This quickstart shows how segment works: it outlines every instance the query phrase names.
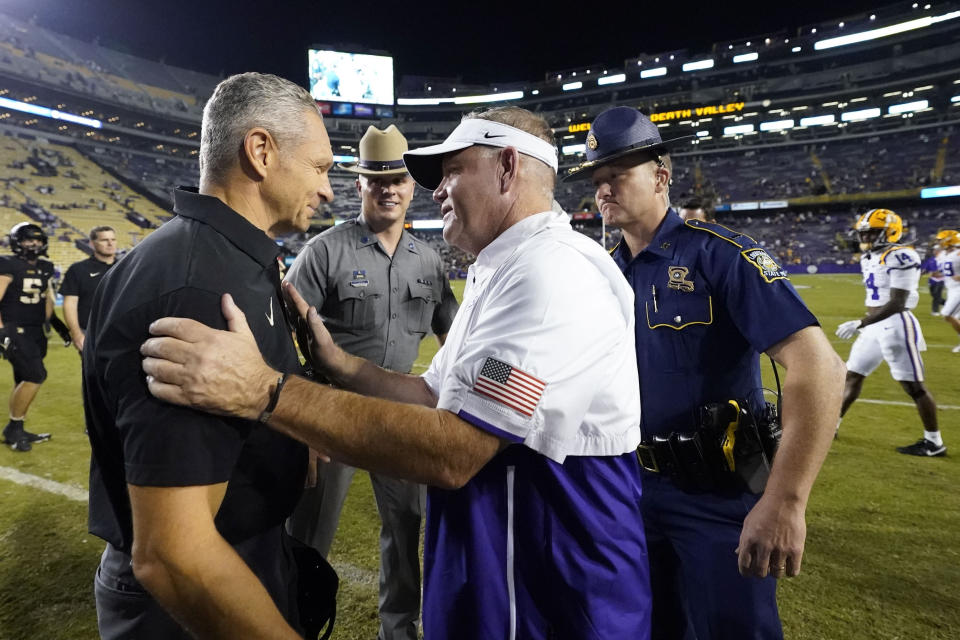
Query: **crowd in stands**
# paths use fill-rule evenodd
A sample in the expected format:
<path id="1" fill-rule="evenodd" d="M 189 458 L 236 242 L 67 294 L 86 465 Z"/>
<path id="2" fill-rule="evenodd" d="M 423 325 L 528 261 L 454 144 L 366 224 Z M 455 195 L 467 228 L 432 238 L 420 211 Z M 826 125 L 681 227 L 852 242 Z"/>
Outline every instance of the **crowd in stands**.
<path id="1" fill-rule="evenodd" d="M 718 204 L 722 203 L 788 199 L 811 196 L 836 195 L 906 190 L 937 184 L 956 184 L 960 179 L 960 132 L 950 125 L 942 128 L 848 139 L 841 138 L 816 144 L 744 149 L 710 154 L 678 154 L 674 159 L 674 172 L 670 198 L 680 201 L 694 196 Z M 593 190 L 588 183 L 565 183 L 558 190 L 558 199 L 567 211 L 577 211 L 592 206 Z"/>
<path id="2" fill-rule="evenodd" d="M 105 223 L 116 228 L 120 249 L 129 249 L 170 216 L 166 210 L 145 199 L 140 193 L 71 147 L 51 144 L 38 140 L 30 141 L 7 135 L 0 139 L 0 166 L 5 167 L 0 182 L 0 228 L 7 230 L 19 222 L 30 221 L 40 225 L 51 240 L 49 253 L 51 258 L 61 271 L 72 262 L 85 257 L 86 238 L 90 228 Z"/>
<path id="3" fill-rule="evenodd" d="M 212 76 L 132 56 L 61 34 L 55 34 L 32 23 L 21 21 L 0 13 L 0 70 L 6 73 L 125 105 L 171 115 L 190 115 L 199 119 L 204 101 L 219 80 Z"/>
<path id="4" fill-rule="evenodd" d="M 0 211 L 16 212 L 20 217 L 41 223 L 50 237 L 71 247 L 86 233 L 86 219 L 72 223 L 82 210 L 124 220 L 119 227 L 133 233 L 129 247 L 169 217 L 174 186 L 198 184 L 198 168 L 194 159 L 171 159 L 111 149 L 89 154 L 58 145 L 23 142 L 7 136 L 0 157 L 0 164 L 7 168 L 0 195 Z M 798 148 L 764 149 L 678 158 L 672 198 L 677 205 L 697 188 L 711 185 L 729 189 L 726 195 L 757 200 L 786 199 L 788 193 L 809 191 L 809 180 L 827 178 L 836 193 L 904 189 L 929 176 L 938 152 L 942 157 L 942 181 L 950 180 L 957 170 L 954 137 L 938 132 L 922 140 L 914 133 L 897 136 L 894 144 L 871 138 L 818 145 L 803 152 L 818 156 L 820 169 L 810 169 L 809 155 L 803 155 L 804 162 L 796 162 Z M 868 206 L 857 204 L 843 209 L 806 207 L 801 211 L 718 212 L 716 221 L 751 235 L 785 265 L 854 264 L 856 244 L 849 229 L 854 215 Z M 869 205 L 893 207 L 905 220 L 908 240 L 923 246 L 931 234 L 944 227 L 955 227 L 960 216 L 957 207 L 905 205 L 879 200 Z M 336 197 L 321 213 L 322 225 L 356 216 L 355 176 L 335 169 L 330 175 Z M 417 231 L 416 235 L 433 246 L 446 261 L 450 275 L 462 276 L 474 257 L 446 245 L 437 231 Z M 557 193 L 560 203 L 570 213 L 593 208 L 592 187 L 584 183 L 559 183 Z M 412 219 L 436 219 L 440 214 L 429 190 L 417 188 L 408 216 Z M 598 221 L 573 220 L 576 229 L 600 243 L 603 230 Z M 283 239 L 286 250 L 294 255 L 310 236 L 302 234 Z M 619 231 L 608 228 L 604 244 L 608 249 L 619 241 Z M 897 176 L 892 165 L 911 168 Z M 149 194 L 160 206 L 148 202 L 141 194 Z"/>
<path id="5" fill-rule="evenodd" d="M 852 133 L 850 129 L 836 128 L 828 141 L 770 143 L 770 137 L 730 149 L 709 149 L 675 154 L 671 199 L 678 204 L 695 196 L 709 205 L 806 198 L 804 207 L 718 214 L 717 221 L 752 235 L 785 264 L 848 264 L 855 260 L 850 231 L 851 217 L 867 203 L 842 208 L 819 201 L 817 197 L 901 191 L 960 182 L 960 132 L 951 125 L 908 127 L 897 133 Z M 6 167 L 0 192 L 0 224 L 27 218 L 42 224 L 50 236 L 71 247 L 85 235 L 92 214 L 118 221 L 121 243 L 131 245 L 169 218 L 174 186 L 198 184 L 199 171 L 196 156 L 154 152 L 155 140 L 147 138 L 109 145 L 101 131 L 90 131 L 74 147 L 38 141 L 24 142 L 9 135 L 1 141 L 0 166 Z M 199 121 L 204 101 L 219 78 L 131 56 L 70 37 L 0 14 L 0 74 L 69 91 L 70 99 L 85 95 L 157 115 L 154 122 L 145 116 L 142 130 L 176 135 L 178 122 Z M 892 206 L 905 218 L 911 239 L 921 242 L 940 227 L 957 225 L 957 208 L 901 206 L 880 200 L 871 206 Z M 355 176 L 335 168 L 330 176 L 336 199 L 323 207 L 319 228 L 356 215 Z M 569 213 L 594 210 L 592 186 L 588 182 L 558 183 L 557 201 Z M 440 252 L 453 275 L 464 272 L 473 257 L 447 246 L 438 232 L 424 231 L 416 234 Z M 437 219 L 440 212 L 429 191 L 417 188 L 407 216 L 412 219 Z M 611 248 L 619 239 L 618 231 L 604 230 L 596 221 L 573 220 L 576 229 Z M 337 118 L 327 121 L 331 134 L 359 138 L 370 122 Z M 404 125 L 426 136 L 444 136 L 454 124 L 412 120 Z M 43 121 L 32 126 L 58 142 L 70 142 L 59 133 L 55 121 Z M 296 252 L 309 236 L 296 235 L 283 239 L 287 251 Z M 583 105 L 579 118 L 598 105 Z M 23 126 L 14 115 L 6 124 Z"/>

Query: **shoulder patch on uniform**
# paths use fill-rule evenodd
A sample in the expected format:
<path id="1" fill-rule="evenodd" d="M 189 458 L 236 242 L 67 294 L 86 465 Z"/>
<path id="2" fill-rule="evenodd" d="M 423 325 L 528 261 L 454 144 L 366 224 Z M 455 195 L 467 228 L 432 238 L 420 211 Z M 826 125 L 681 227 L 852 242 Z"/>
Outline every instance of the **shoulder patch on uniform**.
<path id="1" fill-rule="evenodd" d="M 781 279 L 786 279 L 788 276 L 787 272 L 778 264 L 773 260 L 765 250 L 759 247 L 756 247 L 741 251 L 741 255 L 758 269 L 766 282 L 771 283 L 776 280 Z"/>
<path id="2" fill-rule="evenodd" d="M 706 232 L 723 239 L 741 248 L 746 244 L 755 244 L 755 242 L 751 237 L 720 224 L 695 220 L 689 220 L 684 222 L 686 227 Z"/>

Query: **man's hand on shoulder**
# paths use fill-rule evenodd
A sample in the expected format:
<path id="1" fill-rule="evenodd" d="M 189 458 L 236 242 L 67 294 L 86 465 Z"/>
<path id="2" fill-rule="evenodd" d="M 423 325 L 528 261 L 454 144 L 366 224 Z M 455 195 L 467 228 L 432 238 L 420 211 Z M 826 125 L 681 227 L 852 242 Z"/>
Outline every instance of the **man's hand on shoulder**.
<path id="1" fill-rule="evenodd" d="M 141 347 L 141 354 L 145 356 L 142 367 L 147 375 L 148 388 L 153 395 L 161 400 L 218 414 L 255 420 L 266 407 L 272 388 L 280 374 L 265 363 L 243 313 L 228 294 L 223 294 L 222 309 L 229 331 L 216 330 L 192 319 L 167 317 L 154 321 L 150 327 L 151 337 Z"/>

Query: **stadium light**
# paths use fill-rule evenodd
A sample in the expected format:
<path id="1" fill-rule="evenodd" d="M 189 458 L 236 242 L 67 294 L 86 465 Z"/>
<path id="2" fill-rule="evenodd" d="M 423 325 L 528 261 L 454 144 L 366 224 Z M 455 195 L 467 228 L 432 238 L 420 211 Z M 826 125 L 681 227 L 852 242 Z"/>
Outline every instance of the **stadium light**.
<path id="1" fill-rule="evenodd" d="M 413 229 L 425 229 L 434 230 L 443 229 L 443 219 L 436 219 L 434 220 L 412 220 L 411 225 Z"/>
<path id="2" fill-rule="evenodd" d="M 88 118 L 65 112 L 33 104 L 0 97 L 0 107 L 49 118 L 59 120 L 70 122 L 94 128 L 102 128 L 102 122 L 96 119 Z"/>
<path id="3" fill-rule="evenodd" d="M 879 108 L 870 108 L 866 109 L 841 113 L 841 119 L 846 122 L 858 121 L 881 116 L 881 111 Z"/>
<path id="4" fill-rule="evenodd" d="M 495 102 L 520 99 L 524 96 L 523 91 L 516 91 L 512 92 L 508 92 L 468 96 L 462 96 L 454 98 L 441 98 L 437 99 L 429 98 L 397 98 L 398 105 L 413 106 L 429 105 L 452 104 L 469 104 L 489 102 Z"/>
<path id="5" fill-rule="evenodd" d="M 794 119 L 784 119 L 784 120 L 764 122 L 760 123 L 760 131 L 780 131 L 793 128 L 795 123 Z"/>
<path id="6" fill-rule="evenodd" d="M 758 60 L 759 56 L 757 52 L 751 52 L 734 56 L 733 63 L 738 63 L 749 62 Z"/>
<path id="7" fill-rule="evenodd" d="M 960 17 L 960 11 L 955 11 L 938 16 L 929 16 L 862 32 L 827 39 L 819 41 L 814 44 L 814 50 L 821 50 L 858 43 L 894 35 L 908 31 L 927 27 L 940 22 Z"/>
<path id="8" fill-rule="evenodd" d="M 626 76 L 625 74 L 617 74 L 615 75 L 607 76 L 599 78 L 597 82 L 598 85 L 605 85 L 621 83 L 625 82 Z"/>
<path id="9" fill-rule="evenodd" d="M 705 59 L 697 61 L 685 63 L 681 66 L 684 72 L 690 72 L 700 70 L 711 69 L 714 65 L 714 59 Z"/>
<path id="10" fill-rule="evenodd" d="M 334 155 L 333 158 L 334 162 L 347 163 L 351 163 L 356 162 L 358 158 L 356 156 L 348 155 Z"/>
<path id="11" fill-rule="evenodd" d="M 737 125 L 729 126 L 724 128 L 724 135 L 739 135 L 747 133 L 751 133 L 755 131 L 755 128 L 753 124 L 745 124 L 743 125 Z"/>
<path id="12" fill-rule="evenodd" d="M 802 118 L 800 121 L 800 127 L 818 126 L 834 124 L 836 119 L 834 114 L 829 114 L 828 115 L 824 115 Z"/>
<path id="13" fill-rule="evenodd" d="M 565 155 L 569 155 L 580 154 L 585 153 L 586 148 L 586 144 L 580 143 L 582 144 L 564 145 L 562 148 L 562 153 Z"/>
<path id="14" fill-rule="evenodd" d="M 457 97 L 453 99 L 454 104 L 468 104 L 514 100 L 520 99 L 524 97 L 524 91 L 507 92 L 481 95 Z"/>
<path id="15" fill-rule="evenodd" d="M 928 100 L 920 100 L 911 102 L 892 105 L 888 108 L 888 114 L 899 114 L 922 110 L 928 108 L 929 105 Z"/>
<path id="16" fill-rule="evenodd" d="M 583 84 L 582 81 L 577 81 L 575 82 L 567 83 L 562 85 L 562 90 L 567 91 L 576 90 L 582 88 Z"/>
<path id="17" fill-rule="evenodd" d="M 439 105 L 442 101 L 447 102 L 452 102 L 452 99 L 443 100 L 439 99 L 421 98 L 398 98 L 396 102 L 400 105 L 414 106 L 427 105 Z"/>
<path id="18" fill-rule="evenodd" d="M 701 138 L 709 136 L 709 131 L 698 131 L 697 130 L 696 135 Z"/>
<path id="19" fill-rule="evenodd" d="M 952 96 L 950 100 L 952 104 L 953 103 L 960 103 L 960 95 L 954 95 L 956 96 Z"/>
<path id="20" fill-rule="evenodd" d="M 952 186 L 925 188 L 921 190 L 921 198 L 933 198 L 955 196 L 960 196 L 960 185 L 956 185 Z"/>
<path id="21" fill-rule="evenodd" d="M 801 51 L 802 48 L 799 46 L 795 46 L 790 50 L 794 53 L 797 53 Z"/>
<path id="22" fill-rule="evenodd" d="M 667 73 L 666 67 L 658 67 L 641 71 L 641 78 L 645 78 L 665 76 Z"/>

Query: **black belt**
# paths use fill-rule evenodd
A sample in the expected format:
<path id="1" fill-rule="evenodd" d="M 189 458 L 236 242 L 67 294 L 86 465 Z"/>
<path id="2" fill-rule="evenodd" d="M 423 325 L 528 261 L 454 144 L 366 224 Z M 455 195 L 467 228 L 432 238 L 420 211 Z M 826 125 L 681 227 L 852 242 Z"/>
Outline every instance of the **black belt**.
<path id="1" fill-rule="evenodd" d="M 726 403 L 713 403 L 699 408 L 696 429 L 688 432 L 673 432 L 666 436 L 655 436 L 642 442 L 637 449 L 639 463 L 645 471 L 667 477 L 682 490 L 705 492 L 734 489 L 760 493 L 764 490 L 776 444 L 768 446 L 758 431 L 757 422 L 746 408 L 746 403 L 731 400 Z M 779 441 L 779 427 L 775 435 Z"/>

